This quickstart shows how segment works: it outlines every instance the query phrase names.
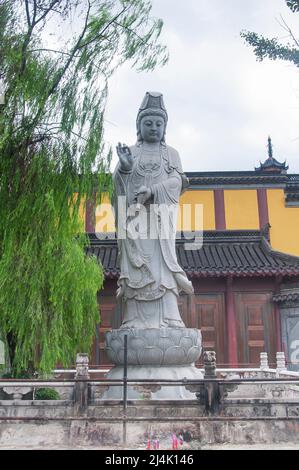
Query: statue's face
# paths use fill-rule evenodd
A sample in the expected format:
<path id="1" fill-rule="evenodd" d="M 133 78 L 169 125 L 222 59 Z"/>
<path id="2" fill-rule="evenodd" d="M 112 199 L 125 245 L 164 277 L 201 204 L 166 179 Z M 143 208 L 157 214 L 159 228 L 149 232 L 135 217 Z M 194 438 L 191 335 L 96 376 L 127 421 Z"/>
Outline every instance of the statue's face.
<path id="1" fill-rule="evenodd" d="M 140 124 L 140 129 L 142 140 L 146 142 L 153 143 L 160 142 L 164 135 L 165 127 L 165 123 L 163 118 L 159 116 L 155 115 L 150 115 L 142 118 Z"/>

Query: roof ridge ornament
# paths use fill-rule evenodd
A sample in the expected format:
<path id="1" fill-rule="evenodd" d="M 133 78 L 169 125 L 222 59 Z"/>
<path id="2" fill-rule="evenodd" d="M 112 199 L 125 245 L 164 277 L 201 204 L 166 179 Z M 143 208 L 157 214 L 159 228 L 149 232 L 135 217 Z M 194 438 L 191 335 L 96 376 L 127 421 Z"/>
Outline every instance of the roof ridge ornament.
<path id="1" fill-rule="evenodd" d="M 272 140 L 270 136 L 268 138 L 267 150 L 268 148 L 268 158 L 262 163 L 260 160 L 260 166 L 255 168 L 256 173 L 257 172 L 273 172 L 277 173 L 284 174 L 286 173 L 289 167 L 286 164 L 286 160 L 282 163 L 277 161 L 273 156 L 273 149 Z"/>
<path id="2" fill-rule="evenodd" d="M 268 155 L 269 159 L 272 159 L 273 161 L 273 152 L 272 141 L 270 136 L 268 136 Z"/>

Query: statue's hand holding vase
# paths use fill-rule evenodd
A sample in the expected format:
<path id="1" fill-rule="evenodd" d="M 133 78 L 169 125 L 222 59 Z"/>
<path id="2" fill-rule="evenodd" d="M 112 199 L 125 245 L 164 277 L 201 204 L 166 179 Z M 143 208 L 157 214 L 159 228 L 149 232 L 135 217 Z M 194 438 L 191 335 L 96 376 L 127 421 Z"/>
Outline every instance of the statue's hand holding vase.
<path id="1" fill-rule="evenodd" d="M 152 193 L 151 189 L 143 185 L 139 189 L 135 194 L 137 202 L 137 205 L 144 205 L 150 198 L 152 194 Z"/>

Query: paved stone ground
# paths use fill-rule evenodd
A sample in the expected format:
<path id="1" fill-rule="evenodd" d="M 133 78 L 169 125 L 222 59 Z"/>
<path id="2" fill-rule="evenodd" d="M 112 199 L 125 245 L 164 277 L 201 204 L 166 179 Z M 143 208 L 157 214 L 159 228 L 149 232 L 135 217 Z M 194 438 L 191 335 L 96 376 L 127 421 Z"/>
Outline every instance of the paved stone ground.
<path id="1" fill-rule="evenodd" d="M 246 445 L 246 444 L 241 445 L 225 444 L 210 445 L 200 446 L 200 442 L 192 442 L 189 444 L 185 444 L 181 450 L 230 450 L 299 450 L 299 443 L 263 444 Z M 145 447 L 138 445 L 130 447 L 117 446 L 115 447 L 102 447 L 82 445 L 83 446 L 50 446 L 46 447 L 32 446 L 17 447 L 13 446 L 0 447 L 1 450 L 103 450 L 107 451 L 130 450 L 146 450 Z M 160 446 L 160 450 L 171 450 L 171 447 L 162 443 Z"/>
<path id="2" fill-rule="evenodd" d="M 224 445 L 203 446 L 202 445 L 201 450 L 299 450 L 299 444 L 272 444 L 250 445 L 238 445 L 222 444 Z"/>

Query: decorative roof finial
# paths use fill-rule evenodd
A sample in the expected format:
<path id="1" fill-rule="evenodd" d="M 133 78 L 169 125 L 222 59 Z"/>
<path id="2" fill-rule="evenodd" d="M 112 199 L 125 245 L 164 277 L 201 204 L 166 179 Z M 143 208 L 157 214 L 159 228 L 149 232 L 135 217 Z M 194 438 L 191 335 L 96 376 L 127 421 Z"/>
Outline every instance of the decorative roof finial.
<path id="1" fill-rule="evenodd" d="M 273 159 L 273 150 L 271 138 L 269 135 L 268 140 L 268 157 L 271 159 Z"/>
<path id="2" fill-rule="evenodd" d="M 271 138 L 269 135 L 268 140 L 268 157 L 263 164 L 260 161 L 260 167 L 256 168 L 255 167 L 255 171 L 260 172 L 273 172 L 283 174 L 287 173 L 288 167 L 286 164 L 286 161 L 283 163 L 278 162 L 273 156 L 273 147 Z"/>

